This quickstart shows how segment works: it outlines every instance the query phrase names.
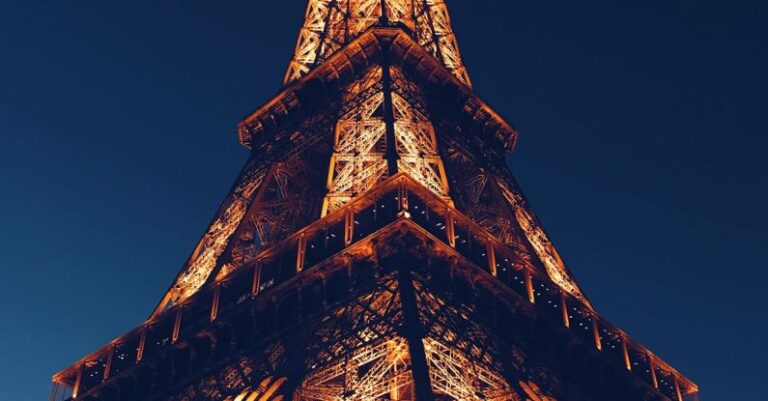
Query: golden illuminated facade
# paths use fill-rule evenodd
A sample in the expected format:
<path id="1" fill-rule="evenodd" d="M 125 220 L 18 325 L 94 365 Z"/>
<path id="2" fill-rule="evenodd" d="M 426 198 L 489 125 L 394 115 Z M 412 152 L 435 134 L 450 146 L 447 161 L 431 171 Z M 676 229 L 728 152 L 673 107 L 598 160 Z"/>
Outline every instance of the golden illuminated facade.
<path id="1" fill-rule="evenodd" d="M 462 61 L 444 0 L 310 0 L 282 92 L 239 124 L 239 140 L 253 152 L 229 194 L 176 279 L 146 322 L 55 375 L 51 401 L 71 399 L 118 401 L 470 401 L 696 400 L 697 386 L 595 312 L 528 205 L 505 162 L 504 155 L 514 148 L 518 133 L 475 94 Z"/>

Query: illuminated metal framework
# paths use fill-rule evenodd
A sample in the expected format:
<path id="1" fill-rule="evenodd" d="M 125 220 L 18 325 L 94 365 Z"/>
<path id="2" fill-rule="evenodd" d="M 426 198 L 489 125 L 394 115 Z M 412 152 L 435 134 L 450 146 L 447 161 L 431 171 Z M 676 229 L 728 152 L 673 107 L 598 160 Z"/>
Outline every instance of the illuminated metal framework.
<path id="1" fill-rule="evenodd" d="M 300 31 L 294 55 L 285 76 L 284 82 L 289 83 L 300 78 L 316 66 L 322 63 L 351 41 L 373 26 L 380 23 L 398 24 L 409 30 L 419 44 L 454 74 L 463 84 L 470 85 L 469 77 L 462 62 L 455 35 L 452 30 L 448 10 L 443 0 L 309 0 L 304 23 Z"/>
<path id="2" fill-rule="evenodd" d="M 237 395 L 257 384 L 258 372 L 308 378 L 297 394 L 308 398 L 315 383 L 336 384 L 341 376 L 327 374 L 327 368 L 374 349 L 389 341 L 400 342 L 406 320 L 402 312 L 415 308 L 402 305 L 400 293 L 413 287 L 424 341 L 422 353 L 434 394 L 474 394 L 517 400 L 515 394 L 543 400 L 555 399 L 540 389 L 555 373 L 525 369 L 535 358 L 522 355 L 528 347 L 547 338 L 547 332 L 527 333 L 526 313 L 507 311 L 517 295 L 536 307 L 536 314 L 571 328 L 572 338 L 564 343 L 560 338 L 543 348 L 565 346 L 571 354 L 579 349 L 575 344 L 603 350 L 607 362 L 613 361 L 621 370 L 674 399 L 674 394 L 695 394 L 696 386 L 612 325 L 602 320 L 576 298 L 569 297 L 545 275 L 515 256 L 515 252 L 485 233 L 481 227 L 402 172 L 376 186 L 371 192 L 259 253 L 251 265 L 232 272 L 217 283 L 117 340 L 55 377 L 55 394 L 101 394 L 94 399 L 132 400 L 108 396 L 115 393 L 153 392 L 143 387 L 142 375 L 159 376 L 170 363 L 178 374 L 195 375 L 217 365 L 213 357 L 229 359 L 230 353 L 255 355 L 218 369 L 215 377 L 207 376 L 166 401 L 209 401 Z M 371 271 L 377 266 L 429 266 L 433 267 L 418 276 L 413 284 L 397 282 L 385 272 Z M 352 231 L 351 242 L 327 243 L 328 234 L 346 232 L 341 215 L 361 223 Z M 503 351 L 492 337 L 496 332 L 514 340 L 513 350 Z M 390 260 L 389 254 L 405 249 L 420 257 L 412 260 Z M 431 287 L 438 285 L 463 298 L 451 299 L 435 296 Z M 386 367 L 385 372 L 401 372 L 401 362 L 413 367 L 413 360 L 403 357 Z M 372 358 L 367 366 L 402 353 L 394 345 L 380 358 Z M 288 272 L 279 269 L 279 260 L 296 260 Z M 166 393 L 163 382 L 149 380 L 146 385 Z M 202 320 L 216 322 L 212 328 L 199 332 Z M 284 369 L 300 360 L 303 373 Z M 318 319 L 312 317 L 332 305 L 339 305 Z M 514 361 L 512 371 L 497 362 L 506 359 Z M 383 205 L 391 205 L 388 213 L 372 213 Z M 356 380 L 373 380 L 358 369 Z M 473 322 L 479 318 L 492 322 L 489 327 Z M 401 395 L 414 390 L 397 385 Z M 262 352 L 249 351 L 255 341 Z M 497 306 L 488 306 L 488 299 L 497 299 Z M 571 318 L 563 317 L 561 309 L 568 309 Z M 375 276 L 384 276 L 372 285 L 369 281 Z M 554 348 L 548 355 L 567 351 Z M 488 242 L 471 244 L 482 237 Z M 486 316 L 492 310 L 500 316 Z M 287 355 L 291 349 L 301 355 Z M 323 248 L 309 252 L 311 246 Z"/>
<path id="3" fill-rule="evenodd" d="M 344 96 L 349 109 L 338 120 L 335 130 L 335 144 L 328 176 L 328 192 L 323 207 L 323 215 L 338 209 L 358 195 L 363 194 L 392 172 L 404 171 L 436 194 L 447 198 L 448 191 L 447 180 L 442 162 L 437 153 L 437 141 L 431 121 L 404 97 L 405 92 L 413 98 L 420 92 L 396 67 L 388 68 L 385 74 L 383 67 L 372 67 L 361 80 L 348 88 Z"/>
<path id="4" fill-rule="evenodd" d="M 252 388 L 248 387 L 236 396 L 229 396 L 223 401 L 281 401 L 284 399 L 284 395 L 277 393 L 286 380 L 285 377 L 275 379 L 274 377 L 270 376 L 260 382 L 256 388 Z"/>
<path id="5" fill-rule="evenodd" d="M 337 401 L 345 399 L 362 401 L 379 400 L 406 400 L 414 398 L 414 382 L 408 340 L 398 335 L 396 327 L 404 325 L 401 300 L 397 282 L 391 279 L 382 283 L 381 290 L 361 298 L 348 307 L 341 308 L 334 313 L 336 319 L 325 321 L 315 333 L 323 347 L 311 351 L 310 355 L 320 355 L 307 360 L 309 374 L 301 381 L 293 396 L 293 401 Z M 451 318 L 465 320 L 465 325 L 469 325 L 467 314 L 459 316 L 456 310 L 443 310 L 446 303 L 425 290 L 421 284 L 416 298 L 422 320 L 431 322 L 430 335 L 421 340 L 432 392 L 452 399 L 479 401 L 487 399 L 502 401 L 520 400 L 519 396 L 500 374 L 501 368 L 487 349 L 490 344 L 475 326 L 475 341 L 468 340 L 455 330 L 459 327 L 447 321 Z"/>
<path id="6" fill-rule="evenodd" d="M 335 401 L 346 399 L 359 401 L 381 399 L 399 400 L 413 398 L 413 383 L 406 341 L 401 337 L 381 342 L 375 346 L 368 347 L 355 351 L 348 358 L 313 373 L 304 379 L 294 394 L 294 401 Z M 472 362 L 470 357 L 431 338 L 423 340 L 433 391 L 456 400 L 465 400 L 478 401 L 489 399 L 503 401 L 520 399 L 505 380 L 496 373 Z"/>
<path id="7" fill-rule="evenodd" d="M 311 0 L 282 92 L 239 124 L 239 139 L 252 153 L 235 184 L 167 293 L 146 322 L 54 376 L 51 401 L 398 401 L 478 401 L 635 400 L 682 401 L 695 398 L 699 388 L 694 383 L 597 314 L 566 267 L 505 164 L 504 154 L 513 149 L 518 134 L 473 92 L 458 51 L 443 0 Z"/>

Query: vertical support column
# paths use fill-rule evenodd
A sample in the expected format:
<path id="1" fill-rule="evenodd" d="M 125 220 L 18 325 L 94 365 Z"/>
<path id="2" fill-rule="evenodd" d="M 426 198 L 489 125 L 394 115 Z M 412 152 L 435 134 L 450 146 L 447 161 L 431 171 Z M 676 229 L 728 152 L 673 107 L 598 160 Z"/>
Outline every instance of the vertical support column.
<path id="1" fill-rule="evenodd" d="M 622 346 L 622 350 L 625 366 L 627 370 L 627 371 L 631 372 L 632 370 L 630 357 L 629 356 L 626 337 L 622 336 L 621 342 Z"/>
<path id="2" fill-rule="evenodd" d="M 303 270 L 306 250 L 306 234 L 302 233 L 299 237 L 297 243 L 297 250 L 296 269 L 296 273 L 300 273 Z M 346 232 L 347 230 L 345 225 L 345 245 L 346 243 Z"/>
<path id="3" fill-rule="evenodd" d="M 598 351 L 602 351 L 602 344 L 600 335 L 599 330 L 598 322 L 598 318 L 594 313 L 591 317 L 592 323 L 592 328 L 595 344 L 596 347 Z"/>
<path id="4" fill-rule="evenodd" d="M 347 208 L 349 209 L 345 212 L 345 225 L 344 238 L 345 246 L 349 246 L 353 242 L 354 236 L 354 223 L 355 219 L 354 212 L 351 208 Z"/>
<path id="5" fill-rule="evenodd" d="M 408 197 L 408 193 L 406 188 L 403 182 L 398 183 L 398 199 L 399 215 L 404 216 L 410 218 L 409 210 Z"/>
<path id="6" fill-rule="evenodd" d="M 491 274 L 495 277 L 499 276 L 498 275 L 496 261 L 495 249 L 492 242 L 488 239 L 486 242 L 486 251 Z"/>
<path id="7" fill-rule="evenodd" d="M 445 193 L 449 193 L 449 184 L 444 164 L 442 158 L 438 158 L 437 163 L 443 189 Z M 452 198 L 448 197 L 447 202 L 452 208 L 454 205 Z M 434 136 L 434 129 L 432 129 L 432 133 Z"/>
<path id="8" fill-rule="evenodd" d="M 260 287 L 261 261 L 257 261 L 254 265 L 254 268 L 252 280 L 252 286 L 251 291 L 253 296 L 254 296 L 258 295 Z"/>
<path id="9" fill-rule="evenodd" d="M 570 321 L 567 301 L 565 293 L 566 292 L 560 291 L 560 304 L 562 311 L 562 316 L 564 327 L 568 329 L 570 328 Z"/>
<path id="10" fill-rule="evenodd" d="M 149 325 L 144 325 L 141 330 L 140 338 L 139 343 L 137 350 L 136 363 L 138 363 L 142 360 L 144 352 L 146 341 L 147 332 L 149 328 Z"/>
<path id="11" fill-rule="evenodd" d="M 673 374 L 674 385 L 677 401 L 683 401 L 683 397 L 679 384 L 678 374 Z"/>
<path id="12" fill-rule="evenodd" d="M 383 117 L 385 125 L 386 143 L 385 159 L 387 160 L 389 176 L 395 175 L 398 171 L 398 161 L 399 157 L 396 147 L 395 121 L 394 116 L 392 96 L 392 81 L 390 67 L 390 43 L 384 41 L 382 44 L 382 71 L 383 93 Z"/>
<path id="13" fill-rule="evenodd" d="M 446 214 L 446 233 L 449 245 L 455 248 L 456 244 L 455 240 L 456 240 L 455 230 L 454 219 L 453 213 L 449 210 Z"/>
<path id="14" fill-rule="evenodd" d="M 352 258 L 350 257 L 345 257 L 343 264 L 344 263 L 346 267 L 346 269 L 347 277 L 351 278 L 353 276 L 354 262 Z"/>
<path id="15" fill-rule="evenodd" d="M 217 284 L 214 288 L 213 298 L 212 300 L 210 312 L 210 321 L 212 322 L 216 320 L 218 313 L 220 299 L 221 289 L 221 284 Z"/>
<path id="16" fill-rule="evenodd" d="M 648 356 L 649 365 L 651 380 L 653 385 L 655 389 L 659 390 L 659 386 L 657 376 L 655 370 L 655 361 L 654 356 L 649 353 Z"/>
<path id="17" fill-rule="evenodd" d="M 113 361 L 115 347 L 112 344 L 109 348 L 109 349 L 106 362 L 102 381 L 107 381 L 110 375 L 110 373 Z"/>
<path id="18" fill-rule="evenodd" d="M 81 364 L 78 368 L 75 382 L 73 386 L 72 397 L 73 399 L 77 398 L 81 384 L 84 366 L 84 364 Z"/>
<path id="19" fill-rule="evenodd" d="M 530 271 L 526 268 L 525 273 L 525 283 L 526 289 L 530 303 L 533 304 L 535 303 L 535 295 L 533 287 L 532 279 Z"/>
<path id="20" fill-rule="evenodd" d="M 423 340 L 423 331 L 418 314 L 418 307 L 414 290 L 412 274 L 409 266 L 404 266 L 404 261 L 399 261 L 398 284 L 403 313 L 404 322 L 403 333 L 407 341 L 408 345 L 411 362 L 414 386 L 415 401 L 433 401 L 433 396 L 431 388 L 431 383 Z"/>
<path id="21" fill-rule="evenodd" d="M 171 338 L 171 342 L 174 343 L 178 340 L 182 318 L 183 311 L 183 307 L 179 306 L 176 311 L 175 319 L 172 333 Z"/>

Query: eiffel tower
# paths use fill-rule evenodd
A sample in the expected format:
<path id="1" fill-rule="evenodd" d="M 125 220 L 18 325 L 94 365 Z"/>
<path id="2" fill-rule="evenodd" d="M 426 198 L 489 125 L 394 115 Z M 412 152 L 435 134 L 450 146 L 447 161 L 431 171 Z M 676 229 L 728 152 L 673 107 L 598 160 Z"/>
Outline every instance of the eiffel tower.
<path id="1" fill-rule="evenodd" d="M 547 237 L 505 163 L 504 156 L 514 148 L 518 133 L 475 94 L 463 63 L 444 0 L 311 0 L 280 93 L 238 124 L 239 141 L 252 153 L 208 229 L 147 321 L 54 375 L 50 401 L 462 401 L 697 400 L 698 386 L 597 313 Z"/>

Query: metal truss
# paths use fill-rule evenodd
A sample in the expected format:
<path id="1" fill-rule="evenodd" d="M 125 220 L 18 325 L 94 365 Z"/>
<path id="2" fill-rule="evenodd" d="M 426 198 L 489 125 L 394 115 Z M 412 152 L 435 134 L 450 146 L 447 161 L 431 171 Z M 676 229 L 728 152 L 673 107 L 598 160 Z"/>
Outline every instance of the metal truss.
<path id="1" fill-rule="evenodd" d="M 395 121 L 394 123 L 397 152 L 399 156 L 398 164 L 399 170 L 405 172 L 438 196 L 447 196 L 447 182 L 440 158 L 437 153 L 437 143 L 433 127 L 429 119 L 427 118 L 396 92 L 392 96 Z"/>
<path id="2" fill-rule="evenodd" d="M 278 393 L 281 387 L 287 380 L 284 376 L 276 379 L 272 376 L 269 376 L 261 381 L 255 388 L 247 388 L 237 395 L 228 397 L 223 401 L 281 401 L 284 399 L 284 395 Z"/>
<path id="3" fill-rule="evenodd" d="M 514 249 L 523 260 L 530 260 L 529 249 L 520 239 L 525 238 L 551 279 L 569 294 L 578 298 L 586 303 L 586 299 L 556 252 L 554 247 L 541 226 L 525 205 L 524 197 L 507 180 L 479 167 L 469 156 L 455 146 L 446 146 L 444 151 L 450 168 L 451 181 L 455 183 L 462 182 L 461 189 L 452 193 L 456 198 L 458 206 L 476 222 L 502 242 Z"/>
<path id="4" fill-rule="evenodd" d="M 426 357 L 430 370 L 430 380 L 434 391 L 439 394 L 444 394 L 457 401 L 469 400 L 477 401 L 491 400 L 496 401 L 519 401 L 520 397 L 509 385 L 503 377 L 493 371 L 473 362 L 472 357 L 433 338 L 425 338 L 424 343 Z"/>
<path id="5" fill-rule="evenodd" d="M 387 399 L 398 400 L 406 393 L 410 393 L 413 380 L 409 366 L 408 348 L 405 339 L 399 337 L 382 341 L 374 345 L 361 348 L 348 355 L 343 359 L 331 365 L 313 372 L 304 379 L 299 387 L 294 392 L 293 401 L 370 401 L 380 399 Z"/>
<path id="6" fill-rule="evenodd" d="M 518 223 L 521 227 L 528 241 L 533 248 L 551 280 L 572 296 L 576 297 L 589 306 L 589 304 L 575 280 L 570 275 L 544 230 L 526 206 L 524 199 L 518 191 L 514 191 L 512 185 L 508 184 L 504 179 L 498 178 L 497 183 L 504 197 L 514 212 Z"/>
<path id="7" fill-rule="evenodd" d="M 307 158 L 307 154 L 302 154 L 274 164 L 256 195 L 251 207 L 243 217 L 237 232 L 229 242 L 227 258 L 219 260 L 220 268 L 216 273 L 218 278 L 225 276 L 239 267 L 253 260 L 260 250 L 283 239 L 288 235 L 307 224 L 319 215 L 318 211 L 322 196 L 322 186 L 317 184 L 321 179 L 320 168 Z"/>
<path id="8" fill-rule="evenodd" d="M 307 358 L 305 362 L 306 368 L 310 370 L 337 363 L 362 350 L 372 348 L 381 342 L 397 337 L 397 330 L 402 321 L 402 311 L 396 284 L 392 277 L 384 278 L 375 288 L 355 298 L 349 303 L 335 309 L 319 322 L 315 328 L 301 343 L 307 344 Z"/>
<path id="9" fill-rule="evenodd" d="M 293 401 L 336 401 L 411 400 L 414 396 L 414 382 L 407 340 L 400 335 L 404 322 L 399 285 L 393 272 L 379 280 L 374 287 L 353 298 L 351 302 L 333 309 L 300 343 L 307 344 L 305 366 L 309 373 L 302 379 L 293 394 Z M 521 399 L 499 372 L 501 367 L 490 353 L 497 351 L 482 330 L 461 318 L 461 323 L 455 322 L 454 315 L 467 316 L 468 311 L 460 311 L 430 293 L 422 282 L 414 282 L 420 319 L 428 324 L 427 336 L 422 341 L 433 392 L 457 401 L 472 400 L 517 401 Z M 437 326 L 444 328 L 450 327 L 453 334 Z"/>
<path id="10" fill-rule="evenodd" d="M 359 401 L 412 399 L 413 377 L 410 370 L 410 361 L 406 340 L 400 336 L 371 346 L 361 348 L 336 363 L 313 372 L 304 379 L 299 387 L 294 391 L 293 401 Z M 433 391 L 457 401 L 482 401 L 486 400 L 503 401 L 517 401 L 521 399 L 501 376 L 490 370 L 473 363 L 469 356 L 432 338 L 428 338 L 423 341 Z"/>
<path id="11" fill-rule="evenodd" d="M 476 368 L 486 371 L 493 371 L 500 372 L 502 368 L 497 356 L 501 354 L 495 341 L 489 336 L 487 331 L 478 326 L 470 317 L 476 313 L 472 308 L 465 305 L 455 305 L 447 302 L 430 291 L 420 279 L 414 282 L 417 294 L 417 302 L 420 316 L 425 323 L 425 331 L 428 338 L 440 339 L 446 346 L 472 357 L 473 363 L 472 371 Z"/>
<path id="12" fill-rule="evenodd" d="M 395 279 L 391 274 L 379 280 L 375 286 L 347 303 L 332 310 L 325 318 L 321 319 L 310 334 L 301 340 L 307 347 L 305 366 L 310 373 L 303 378 L 293 394 L 293 401 L 339 401 L 343 400 L 368 401 L 383 398 L 399 399 L 402 394 L 410 389 L 412 379 L 408 363 L 408 349 L 405 340 L 397 334 L 402 322 L 402 308 Z"/>
<path id="13" fill-rule="evenodd" d="M 527 249 L 521 240 L 522 233 L 517 224 L 513 213 L 503 197 L 491 174 L 483 169 L 479 168 L 469 156 L 455 146 L 443 146 L 443 153 L 446 159 L 450 181 L 454 189 L 452 193 L 457 207 L 504 244 L 514 249 L 520 254 L 527 254 L 521 259 L 530 259 Z"/>
<path id="14" fill-rule="evenodd" d="M 283 162 L 276 163 L 271 170 L 267 179 L 258 194 L 253 206 L 247 215 L 246 224 L 242 229 L 242 235 L 241 239 L 247 243 L 243 255 L 238 255 L 234 258 L 240 263 L 247 262 L 248 256 L 264 246 L 272 244 L 305 225 L 318 215 L 317 209 L 321 195 L 322 186 L 316 183 L 323 177 L 316 165 L 307 159 L 307 153 L 293 157 Z"/>
<path id="15" fill-rule="evenodd" d="M 382 67 L 374 67 L 347 91 L 347 110 L 336 123 L 334 152 L 331 158 L 327 183 L 328 192 L 323 205 L 322 215 L 335 211 L 357 196 L 366 192 L 388 175 L 387 140 L 395 140 L 395 150 L 398 156 L 397 167 L 399 171 L 404 171 L 436 194 L 447 198 L 447 181 L 441 161 L 437 153 L 437 142 L 432 124 L 428 118 L 408 101 L 397 90 L 391 93 L 391 107 L 386 104 L 385 99 L 387 88 L 379 82 L 382 78 Z M 387 138 L 386 106 L 391 108 L 395 138 Z M 394 75 L 402 76 L 399 71 Z M 398 70 L 390 66 L 391 71 Z"/>
<path id="16" fill-rule="evenodd" d="M 464 84 L 472 85 L 462 62 L 455 35 L 452 30 L 448 10 L 443 0 L 309 0 L 303 25 L 300 31 L 293 59 L 290 63 L 283 82 L 289 83 L 300 78 L 313 68 L 327 59 L 347 43 L 374 25 L 381 23 L 404 26 L 422 47 L 445 66 Z"/>
<path id="17" fill-rule="evenodd" d="M 234 233 L 242 220 L 257 190 L 261 185 L 269 167 L 252 159 L 247 164 L 232 190 L 197 246 L 159 306 L 155 313 L 159 313 L 167 304 L 181 301 L 191 296 L 206 282 L 214 269 L 219 258 L 226 248 L 230 238 Z"/>
<path id="18" fill-rule="evenodd" d="M 451 395 L 454 400 L 557 401 L 553 396 L 545 394 L 535 382 L 525 378 L 526 374 L 523 370 L 503 373 L 505 369 L 501 361 L 502 355 L 506 355 L 492 331 L 475 321 L 479 312 L 476 305 L 464 304 L 448 300 L 449 297 L 439 296 L 427 283 L 425 277 L 419 276 L 414 282 L 417 295 L 419 313 L 425 325 L 425 350 L 430 366 L 430 378 L 435 391 Z M 505 378 L 515 377 L 515 385 L 510 384 Z"/>
<path id="19" fill-rule="evenodd" d="M 336 125 L 335 146 L 328 176 L 328 193 L 323 209 L 323 215 L 333 211 L 344 205 L 356 195 L 364 193 L 384 177 L 387 171 L 387 162 L 384 156 L 385 146 L 385 123 L 380 112 L 376 114 L 382 106 L 384 97 L 383 93 L 379 91 L 367 98 L 357 107 L 341 117 Z"/>
<path id="20" fill-rule="evenodd" d="M 283 401 L 282 386 L 286 381 L 284 377 L 264 376 L 265 372 L 269 371 L 269 367 L 262 358 L 250 357 L 241 357 L 213 373 L 202 378 L 191 384 L 184 387 L 168 397 L 162 398 L 165 401 L 253 401 L 263 399 L 263 401 Z"/>
<path id="21" fill-rule="evenodd" d="M 529 380 L 527 381 L 520 381 L 519 384 L 523 391 L 527 396 L 526 401 L 557 401 L 555 398 L 548 395 L 543 391 L 541 389 L 535 382 Z"/>
<path id="22" fill-rule="evenodd" d="M 311 372 L 302 379 L 293 396 L 293 401 L 339 401 L 408 400 L 413 399 L 414 384 L 407 340 L 392 330 L 403 324 L 396 282 L 388 278 L 375 292 L 357 298 L 352 304 L 336 310 L 323 320 L 313 336 L 315 346 L 310 346 L 307 367 Z M 522 400 L 501 375 L 490 354 L 477 346 L 473 348 L 457 346 L 455 340 L 461 327 L 454 326 L 453 336 L 443 331 L 442 341 L 431 335 L 422 340 L 432 388 L 435 393 L 457 401 L 481 401 L 485 400 L 514 401 Z M 424 319 L 437 322 L 431 326 L 452 324 L 446 318 L 436 319 L 434 313 L 444 318 L 448 312 L 447 305 L 433 296 L 426 300 L 422 284 L 417 285 L 422 310 L 427 307 L 432 315 Z M 482 337 L 481 331 L 471 330 Z"/>
<path id="23" fill-rule="evenodd" d="M 273 164 L 268 167 L 248 165 L 206 232 L 159 307 L 158 312 L 166 305 L 185 300 L 211 279 L 212 273 L 220 264 L 219 275 L 223 276 L 249 260 L 259 249 L 281 239 L 286 235 L 307 224 L 317 215 L 322 196 L 322 186 L 316 184 L 320 179 L 320 170 L 304 153 Z M 227 261 L 221 259 L 228 249 Z"/>

